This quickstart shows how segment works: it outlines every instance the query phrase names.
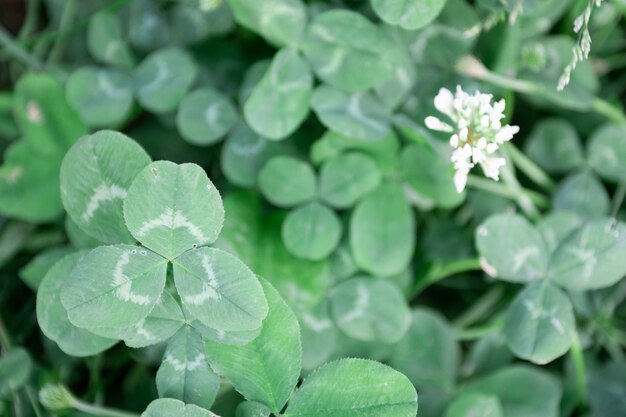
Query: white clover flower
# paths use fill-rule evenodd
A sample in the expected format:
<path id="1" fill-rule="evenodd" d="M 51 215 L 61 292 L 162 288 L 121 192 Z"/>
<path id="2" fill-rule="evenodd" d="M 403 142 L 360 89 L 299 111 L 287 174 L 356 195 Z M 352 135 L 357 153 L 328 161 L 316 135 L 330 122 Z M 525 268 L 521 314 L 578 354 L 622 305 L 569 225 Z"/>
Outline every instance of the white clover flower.
<path id="1" fill-rule="evenodd" d="M 451 133 L 450 144 L 454 149 L 451 158 L 455 168 L 454 183 L 458 192 L 462 192 L 465 187 L 470 170 L 476 165 L 480 165 L 485 175 L 497 181 L 499 177 L 500 169 L 506 162 L 504 158 L 496 156 L 496 152 L 501 144 L 512 139 L 519 130 L 519 126 L 502 125 L 501 121 L 504 117 L 505 101 L 501 100 L 492 104 L 493 95 L 477 93 L 470 95 L 457 86 L 455 94 L 443 87 L 434 100 L 435 108 L 448 117 L 451 123 L 445 122 L 434 116 L 430 116 L 425 119 L 426 126 L 433 130 Z"/>

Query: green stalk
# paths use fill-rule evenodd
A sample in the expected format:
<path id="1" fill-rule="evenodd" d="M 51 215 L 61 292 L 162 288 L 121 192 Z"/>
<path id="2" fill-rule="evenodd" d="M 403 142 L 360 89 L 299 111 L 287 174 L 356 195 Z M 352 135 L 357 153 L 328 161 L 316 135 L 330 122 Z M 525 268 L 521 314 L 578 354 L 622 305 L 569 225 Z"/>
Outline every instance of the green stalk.
<path id="1" fill-rule="evenodd" d="M 554 182 L 547 173 L 522 152 L 512 143 L 508 141 L 504 146 L 512 162 L 529 178 L 538 185 L 545 189 L 546 191 L 551 192 L 557 187 Z"/>
<path id="2" fill-rule="evenodd" d="M 95 416 L 108 417 L 139 417 L 138 414 L 120 410 L 108 408 L 103 407 L 82 402 L 81 400 L 75 399 L 72 406 L 75 410 L 84 412 Z"/>
<path id="3" fill-rule="evenodd" d="M 482 319 L 501 299 L 504 292 L 504 287 L 501 285 L 496 285 L 484 294 L 468 309 L 462 314 L 454 320 L 453 325 L 460 328 L 466 327 Z"/>
<path id="4" fill-rule="evenodd" d="M 456 339 L 460 341 L 468 341 L 480 339 L 490 334 L 495 333 L 501 330 L 504 324 L 504 320 L 501 318 L 499 318 L 485 325 L 471 328 L 456 328 L 455 333 Z"/>
<path id="5" fill-rule="evenodd" d="M 27 7 L 26 16 L 23 24 L 18 35 L 18 39 L 22 40 L 28 36 L 33 32 L 37 25 L 38 21 L 38 17 L 37 12 L 39 8 L 40 4 L 40 0 L 27 0 Z"/>
<path id="6" fill-rule="evenodd" d="M 580 408 L 584 407 L 587 395 L 586 382 L 586 373 L 584 356 L 577 331 L 574 331 L 572 337 L 572 345 L 570 351 L 572 362 L 574 368 L 576 388 L 576 392 L 578 400 L 578 404 Z"/>
<path id="7" fill-rule="evenodd" d="M 64 6 L 61 17 L 59 27 L 60 32 L 66 31 L 69 27 L 74 18 L 76 11 L 76 0 L 66 0 Z M 62 56 L 64 50 L 65 44 L 65 38 L 63 37 L 56 38 L 48 57 L 48 62 L 51 63 L 57 62 Z"/>
<path id="8" fill-rule="evenodd" d="M 555 104 L 569 110 L 578 111 L 585 111 L 587 110 L 576 107 L 565 101 L 558 99 L 558 96 L 546 94 L 545 88 L 532 82 L 501 75 L 493 72 L 486 68 L 478 59 L 471 55 L 467 55 L 458 61 L 456 67 L 456 71 L 461 74 L 477 80 L 483 81 L 499 87 L 512 90 L 519 93 L 538 96 L 550 101 Z M 614 122 L 621 124 L 626 124 L 626 116 L 623 111 L 605 100 L 595 97 L 592 102 L 591 110 L 601 115 Z"/>
<path id="9" fill-rule="evenodd" d="M 9 55 L 22 62 L 31 70 L 39 70 L 43 69 L 44 65 L 42 62 L 31 54 L 18 43 L 13 38 L 9 32 L 0 25 L 0 44 Z"/>
<path id="10" fill-rule="evenodd" d="M 626 181 L 622 181 L 618 186 L 613 196 L 611 212 L 611 217 L 615 218 L 617 215 L 626 195 Z"/>
<path id="11" fill-rule="evenodd" d="M 515 190 L 513 190 L 502 184 L 489 179 L 483 178 L 469 174 L 468 179 L 467 186 L 478 189 L 516 201 L 518 197 Z M 519 192 L 523 194 L 535 205 L 540 208 L 548 208 L 549 203 L 545 196 L 530 190 L 520 188 Z"/>
<path id="12" fill-rule="evenodd" d="M 12 346 L 12 344 L 10 338 L 3 320 L 1 316 L 0 317 L 0 347 L 5 351 L 9 350 Z"/>
<path id="13" fill-rule="evenodd" d="M 428 271 L 425 276 L 417 280 L 412 289 L 409 297 L 412 299 L 421 293 L 427 287 L 450 276 L 464 272 L 477 271 L 481 270 L 480 261 L 476 258 L 469 258 L 465 259 L 461 259 L 442 264 L 433 265 Z"/>

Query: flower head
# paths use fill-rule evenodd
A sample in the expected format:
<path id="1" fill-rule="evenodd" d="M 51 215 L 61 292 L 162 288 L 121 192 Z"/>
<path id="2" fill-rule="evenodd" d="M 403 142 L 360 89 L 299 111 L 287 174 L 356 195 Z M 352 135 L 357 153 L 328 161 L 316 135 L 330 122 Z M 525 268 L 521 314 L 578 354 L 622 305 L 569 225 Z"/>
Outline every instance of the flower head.
<path id="1" fill-rule="evenodd" d="M 443 87 L 433 101 L 436 109 L 447 116 L 451 123 L 445 122 L 434 116 L 430 116 L 425 119 L 426 126 L 433 130 L 451 133 L 450 144 L 454 149 L 451 158 L 455 169 L 454 182 L 458 192 L 462 192 L 465 187 L 469 172 L 478 163 L 487 177 L 498 180 L 500 169 L 506 162 L 504 158 L 496 156 L 496 152 L 501 144 L 512 139 L 519 130 L 519 126 L 502 125 L 501 121 L 504 117 L 505 101 L 500 100 L 492 104 L 493 95 L 477 92 L 473 95 L 467 93 L 458 85 L 455 94 Z"/>

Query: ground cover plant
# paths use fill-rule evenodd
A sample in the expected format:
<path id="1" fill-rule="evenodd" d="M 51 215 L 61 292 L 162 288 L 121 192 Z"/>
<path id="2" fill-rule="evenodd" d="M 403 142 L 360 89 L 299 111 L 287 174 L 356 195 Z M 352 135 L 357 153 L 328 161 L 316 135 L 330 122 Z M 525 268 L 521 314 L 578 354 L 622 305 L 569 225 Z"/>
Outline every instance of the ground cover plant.
<path id="1" fill-rule="evenodd" d="M 626 415 L 626 207 L 626 140 L 624 0 L 30 0 L 0 15 L 0 384 L 0 416 L 207 417 L 622 417 Z"/>

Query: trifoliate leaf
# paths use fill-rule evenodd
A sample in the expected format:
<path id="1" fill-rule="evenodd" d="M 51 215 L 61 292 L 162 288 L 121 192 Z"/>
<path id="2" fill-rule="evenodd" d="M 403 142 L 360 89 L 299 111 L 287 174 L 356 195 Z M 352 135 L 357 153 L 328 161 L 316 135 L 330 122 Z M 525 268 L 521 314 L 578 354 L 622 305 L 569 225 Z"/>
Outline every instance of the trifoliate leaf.
<path id="1" fill-rule="evenodd" d="M 205 340 L 206 353 L 213 369 L 219 374 L 227 378 L 240 393 L 248 400 L 263 403 L 275 413 L 279 413 L 289 398 L 299 378 L 301 369 L 301 347 L 299 326 L 296 317 L 274 288 L 267 281 L 261 280 L 269 306 L 269 313 L 263 324 L 261 334 L 249 344 L 241 346 L 229 346 Z"/>
<path id="2" fill-rule="evenodd" d="M 510 306 L 507 314 L 504 332 L 508 343 L 513 352 L 519 357 L 541 365 L 548 363 L 566 353 L 570 348 L 575 325 L 573 310 L 570 300 L 561 290 L 546 281 L 532 284 L 517 296 Z"/>
<path id="3" fill-rule="evenodd" d="M 66 95 L 68 102 L 80 116 L 84 122 L 93 127 L 104 127 L 117 125 L 123 122 L 128 116 L 132 108 L 133 100 L 133 85 L 132 78 L 125 73 L 110 69 L 101 69 L 90 67 L 82 67 L 73 72 L 67 80 L 66 89 Z"/>
<path id="4" fill-rule="evenodd" d="M 389 120 L 390 116 L 388 110 L 379 100 L 369 93 L 365 92 L 348 93 L 323 85 L 314 90 L 311 100 L 311 105 L 320 120 L 328 129 L 333 130 L 343 135 L 359 139 L 375 141 L 382 141 L 390 132 Z"/>
<path id="5" fill-rule="evenodd" d="M 353 211 L 350 223 L 350 244 L 356 264 L 362 269 L 374 275 L 381 276 L 388 276 L 396 274 L 404 270 L 409 263 L 413 253 L 415 242 L 415 224 L 413 212 L 405 198 L 400 185 L 389 183 L 383 185 L 361 200 Z"/>
<path id="6" fill-rule="evenodd" d="M 342 231 L 341 223 L 335 212 L 324 205 L 316 202 L 311 202 L 300 207 L 290 212 L 285 219 L 282 226 L 281 235 L 286 248 L 290 253 L 297 257 L 312 260 L 320 260 L 325 258 L 330 255 L 337 246 L 341 237 Z"/>
<path id="7" fill-rule="evenodd" d="M 25 266 L 19 271 L 19 276 L 32 290 L 36 292 L 41 282 L 47 273 L 60 259 L 73 252 L 74 252 L 74 249 L 68 246 L 54 246 L 44 250 L 38 254 Z"/>
<path id="8" fill-rule="evenodd" d="M 380 170 L 373 159 L 361 153 L 355 152 L 346 152 L 327 160 L 322 166 L 320 170 L 320 197 L 323 201 L 336 208 L 343 209 L 349 208 L 358 202 L 361 198 L 375 189 L 379 186 L 382 180 L 382 175 Z"/>
<path id="9" fill-rule="evenodd" d="M 417 309 L 413 311 L 410 327 L 400 342 L 396 344 L 391 355 L 390 364 L 409 378 L 413 384 L 419 387 L 436 387 L 446 390 L 451 389 L 454 385 L 460 361 L 460 349 L 451 326 L 440 315 L 425 309 Z"/>
<path id="10" fill-rule="evenodd" d="M 583 291 L 608 287 L 619 281 L 626 273 L 626 258 L 623 253 L 626 246 L 626 225 L 613 219 L 599 219 L 587 223 L 569 235 L 565 239 L 557 248 L 550 260 L 548 272 L 548 277 L 560 285 L 574 291 Z"/>
<path id="11" fill-rule="evenodd" d="M 150 313 L 161 295 L 165 284 L 167 263 L 165 259 L 150 251 L 139 247 L 127 245 L 98 247 L 82 258 L 72 272 L 70 278 L 61 292 L 61 300 L 71 322 L 76 326 L 83 328 L 111 327 L 124 328 L 135 325 Z"/>
<path id="12" fill-rule="evenodd" d="M 312 167 L 307 162 L 288 156 L 278 156 L 269 160 L 261 170 L 258 176 L 258 181 L 259 187 L 264 196 L 274 205 L 287 208 L 292 207 L 310 200 L 315 196 L 316 190 L 316 177 Z"/>
<path id="13" fill-rule="evenodd" d="M 313 84 L 313 77 L 306 61 L 299 56 L 297 52 L 291 49 L 283 49 L 276 54 L 269 68 L 254 89 L 244 106 L 244 112 L 247 122 L 252 129 L 261 135 L 269 139 L 279 140 L 285 138 L 297 129 L 309 113 L 309 101 L 311 96 Z"/>
<path id="14" fill-rule="evenodd" d="M 317 15 L 308 26 L 307 31 L 302 43 L 302 48 L 316 75 L 323 81 L 339 89 L 352 92 L 357 91 L 363 91 L 380 84 L 392 77 L 394 69 L 393 63 L 380 57 L 386 56 L 388 45 L 388 39 L 382 31 L 361 14 L 346 10 L 331 10 Z"/>
<path id="15" fill-rule="evenodd" d="M 267 302 L 263 294 L 262 288 L 253 272 L 241 261 L 236 257 L 224 251 L 217 249 L 204 247 L 189 251 L 180 256 L 173 261 L 174 280 L 182 302 L 190 314 L 212 329 L 227 331 L 247 331 L 259 328 L 268 311 Z"/>
<path id="16" fill-rule="evenodd" d="M 564 211 L 553 211 L 541 219 L 537 224 L 537 229 L 541 234 L 547 246 L 547 247 L 551 254 L 565 238 L 575 230 L 579 228 L 583 224 L 583 220 L 573 213 Z"/>
<path id="17" fill-rule="evenodd" d="M 156 51 L 139 64 L 134 73 L 134 80 L 137 92 L 137 97 L 141 105 L 147 110 L 154 113 L 165 113 L 173 111 L 183 98 L 196 78 L 197 70 L 195 64 L 186 52 L 177 48 L 171 47 Z"/>
<path id="18" fill-rule="evenodd" d="M 548 255 L 547 245 L 538 231 L 525 219 L 519 215 L 509 214 L 497 214 L 488 218 L 476 231 L 476 245 L 479 252 L 487 266 L 487 273 L 506 281 L 517 282 L 527 282 L 542 279 L 546 276 L 548 261 Z"/>
<path id="19" fill-rule="evenodd" d="M 379 341 L 387 343 L 396 343 L 404 336 L 411 322 L 411 315 L 406 301 L 403 295 L 396 286 L 389 282 L 381 279 L 359 277 L 345 281 L 333 288 L 330 294 L 330 302 L 333 319 L 339 329 L 352 338 L 367 341 Z"/>
<path id="20" fill-rule="evenodd" d="M 123 201 L 126 197 L 129 187 L 139 172 L 150 163 L 150 157 L 137 143 L 121 133 L 103 130 L 81 138 L 67 153 L 62 163 L 60 176 L 61 184 L 61 196 L 66 210 L 75 223 L 88 234 L 105 243 L 135 242 L 127 228 L 123 216 Z"/>
<path id="21" fill-rule="evenodd" d="M 189 327 L 185 326 L 169 341 L 161 364 L 156 375 L 156 383 L 159 396 L 178 399 L 188 404 L 192 404 L 209 409 L 215 400 L 220 383 L 219 378 L 210 368 L 205 355 L 201 337 L 196 331 Z"/>
<path id="22" fill-rule="evenodd" d="M 44 335 L 57 343 L 63 352 L 75 356 L 91 356 L 107 349 L 115 344 L 117 340 L 96 335 L 84 329 L 77 327 L 70 322 L 68 314 L 61 301 L 61 292 L 70 280 L 70 274 L 82 258 L 86 255 L 87 251 L 82 251 L 65 256 L 50 269 L 42 281 L 37 294 L 36 314 L 38 323 Z"/>
<path id="23" fill-rule="evenodd" d="M 321 417 L 331 415 L 346 417 L 414 417 L 417 412 L 417 395 L 413 386 L 405 376 L 389 367 L 374 361 L 361 359 L 345 359 L 325 364 L 309 376 L 295 393 L 283 415 L 287 417 Z"/>
<path id="24" fill-rule="evenodd" d="M 190 143 L 197 145 L 209 145 L 217 142 L 230 131 L 237 121 L 238 117 L 237 111 L 231 100 L 218 91 L 212 88 L 203 88 L 194 91 L 185 96 L 180 105 L 177 115 L 176 121 L 178 129 L 184 139 Z"/>
<path id="25" fill-rule="evenodd" d="M 212 243 L 217 239 L 224 220 L 224 211 L 220 195 L 202 168 L 194 164 L 185 164 L 179 165 L 166 161 L 158 161 L 149 165 L 141 171 L 133 182 L 124 201 L 124 217 L 131 234 L 142 244 L 171 260 L 190 249 Z"/>

